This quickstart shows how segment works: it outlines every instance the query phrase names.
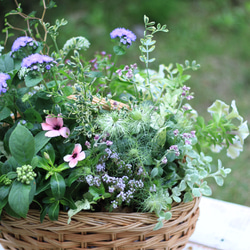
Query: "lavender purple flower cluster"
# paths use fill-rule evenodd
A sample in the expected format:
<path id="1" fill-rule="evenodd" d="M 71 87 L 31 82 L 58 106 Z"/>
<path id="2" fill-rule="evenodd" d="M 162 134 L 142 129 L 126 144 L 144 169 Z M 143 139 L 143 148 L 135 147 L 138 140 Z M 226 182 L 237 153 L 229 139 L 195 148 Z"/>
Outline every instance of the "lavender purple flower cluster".
<path id="1" fill-rule="evenodd" d="M 51 68 L 50 62 L 51 64 L 54 61 L 53 58 L 50 57 L 46 55 L 42 55 L 37 53 L 24 58 L 21 65 L 23 67 L 29 68 L 33 66 L 33 65 L 40 64 L 46 64 L 45 68 L 48 70 Z M 36 69 L 38 69 L 33 67 L 34 71 Z"/>
<path id="2" fill-rule="evenodd" d="M 38 43 L 30 37 L 26 36 L 22 36 L 22 37 L 17 38 L 14 42 L 11 49 L 12 53 L 17 51 L 22 48 L 28 46 L 35 48 L 38 46 Z"/>
<path id="3" fill-rule="evenodd" d="M 110 34 L 110 36 L 113 40 L 114 39 L 118 37 L 120 38 L 120 43 L 122 43 L 122 44 L 130 46 L 133 43 L 131 42 L 136 40 L 136 35 L 131 31 L 127 29 L 123 28 L 118 28 L 114 29 Z"/>
<path id="4" fill-rule="evenodd" d="M 2 92 L 3 93 L 6 93 L 7 89 L 7 85 L 6 81 L 10 79 L 10 76 L 8 74 L 4 73 L 0 73 L 0 96 Z"/>

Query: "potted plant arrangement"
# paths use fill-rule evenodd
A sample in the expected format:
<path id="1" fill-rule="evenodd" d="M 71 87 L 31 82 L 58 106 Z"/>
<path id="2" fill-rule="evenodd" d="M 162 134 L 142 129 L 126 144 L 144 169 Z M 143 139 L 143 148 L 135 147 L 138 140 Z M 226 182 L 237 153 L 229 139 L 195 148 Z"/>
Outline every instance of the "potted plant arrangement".
<path id="1" fill-rule="evenodd" d="M 249 134 L 247 123 L 239 114 L 234 100 L 230 106 L 218 99 L 208 108 L 211 118 L 208 122 L 191 107 L 190 100 L 195 96 L 186 82 L 190 77 L 185 71 L 198 69 L 199 65 L 194 61 L 181 64 L 160 65 L 158 71 L 150 69 L 149 64 L 155 60 L 150 56 L 155 47 L 154 33 L 159 32 L 168 32 L 166 26 L 149 21 L 148 17 L 144 16 L 145 32 L 140 41 L 140 59 L 142 67 L 131 61 L 128 65 L 117 65 L 117 58 L 126 52 L 136 39 L 136 35 L 131 31 L 124 28 L 116 28 L 109 34 L 115 43 L 112 56 L 102 51 L 89 60 L 83 57 L 90 44 L 88 40 L 82 36 L 70 38 L 61 49 L 57 47 L 58 28 L 66 24 L 66 20 L 56 20 L 55 26 L 44 22 L 44 16 L 47 6 L 43 0 L 44 10 L 41 18 L 24 14 L 17 2 L 17 10 L 8 13 L 22 16 L 28 24 L 24 34 L 15 40 L 10 51 L 1 54 L 0 61 L 0 212 L 0 243 L 11 249 L 155 249 L 183 249 L 193 231 L 199 214 L 199 200 L 202 195 L 211 195 L 212 191 L 207 182 L 207 178 L 213 178 L 219 186 L 223 184 L 223 179 L 231 170 L 223 167 L 219 159 L 216 169 L 208 150 L 219 151 L 224 147 L 229 157 L 236 158 L 243 149 L 244 140 Z M 51 46 L 48 42 L 48 36 L 53 41 L 55 50 L 51 52 Z M 11 27 L 7 22 L 6 35 Z"/>

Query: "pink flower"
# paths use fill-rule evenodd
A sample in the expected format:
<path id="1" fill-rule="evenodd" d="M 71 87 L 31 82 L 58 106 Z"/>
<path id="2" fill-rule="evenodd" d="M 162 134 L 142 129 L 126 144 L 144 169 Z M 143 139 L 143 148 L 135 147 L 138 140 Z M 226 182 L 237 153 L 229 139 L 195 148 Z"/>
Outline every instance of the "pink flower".
<path id="1" fill-rule="evenodd" d="M 80 161 L 84 159 L 85 159 L 85 153 L 86 152 L 82 151 L 82 146 L 79 144 L 75 144 L 75 147 L 71 155 L 68 155 L 64 156 L 63 160 L 66 162 L 69 162 L 69 166 L 70 168 L 74 168 L 77 164 L 79 160 Z"/>
<path id="2" fill-rule="evenodd" d="M 41 124 L 43 130 L 47 130 L 49 131 L 45 133 L 45 136 L 50 137 L 54 137 L 61 136 L 65 138 L 69 137 L 70 131 L 67 127 L 63 127 L 63 120 L 58 114 L 58 117 L 53 117 L 52 115 L 48 115 L 46 118 L 46 122 Z"/>

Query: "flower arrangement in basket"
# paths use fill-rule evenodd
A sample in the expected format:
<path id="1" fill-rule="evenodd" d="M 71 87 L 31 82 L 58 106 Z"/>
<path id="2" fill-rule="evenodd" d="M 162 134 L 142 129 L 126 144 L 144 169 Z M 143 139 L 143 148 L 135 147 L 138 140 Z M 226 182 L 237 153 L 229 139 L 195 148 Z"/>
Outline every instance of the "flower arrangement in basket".
<path id="1" fill-rule="evenodd" d="M 186 70 L 197 70 L 200 66 L 194 61 L 181 64 L 160 65 L 158 70 L 153 70 L 148 67 L 155 59 L 150 56 L 155 47 L 154 33 L 168 31 L 165 25 L 156 24 L 144 16 L 145 32 L 140 41 L 140 68 L 134 61 L 127 65 L 117 65 L 117 58 L 125 53 L 136 39 L 136 35 L 131 31 L 124 28 L 116 28 L 109 34 L 114 42 L 113 55 L 102 52 L 89 59 L 84 57 L 84 51 L 88 49 L 91 43 L 83 36 L 70 38 L 61 49 L 57 47 L 58 28 L 68 23 L 64 20 L 57 20 L 54 26 L 44 22 L 44 15 L 40 18 L 22 13 L 20 5 L 7 15 L 21 15 L 29 25 L 22 35 L 15 40 L 10 52 L 1 53 L 0 62 L 0 213 L 19 218 L 26 218 L 30 209 L 39 209 L 41 223 L 47 217 L 52 221 L 60 220 L 60 212 L 65 211 L 69 225 L 80 211 L 96 212 L 150 212 L 156 215 L 154 230 L 162 228 L 165 222 L 171 219 L 172 209 L 176 204 L 189 202 L 202 195 L 211 195 L 211 190 L 206 179 L 213 178 L 219 186 L 223 184 L 223 179 L 231 170 L 223 167 L 219 159 L 216 169 L 208 150 L 218 151 L 225 148 L 229 157 L 236 158 L 243 149 L 244 140 L 249 134 L 247 123 L 239 114 L 234 100 L 230 106 L 218 99 L 208 108 L 211 118 L 208 122 L 194 110 L 190 103 L 195 96 L 186 82 L 191 77 L 186 74 Z M 52 40 L 55 50 L 51 51 L 51 45 L 47 42 L 49 36 Z M 6 35 L 11 27 L 7 22 Z M 47 7 L 44 0 L 44 14 Z"/>

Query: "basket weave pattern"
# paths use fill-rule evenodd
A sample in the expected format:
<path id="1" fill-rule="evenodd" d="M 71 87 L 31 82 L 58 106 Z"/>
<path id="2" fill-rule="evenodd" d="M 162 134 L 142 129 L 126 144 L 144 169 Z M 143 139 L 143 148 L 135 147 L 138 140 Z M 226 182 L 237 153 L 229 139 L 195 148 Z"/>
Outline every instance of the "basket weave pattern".
<path id="1" fill-rule="evenodd" d="M 29 250 L 34 249 L 62 249 L 84 249 L 107 250 L 182 250 L 193 232 L 199 215 L 199 199 L 195 198 L 192 202 L 176 204 L 171 210 L 173 215 L 171 219 L 165 222 L 163 228 L 153 231 L 153 229 L 157 221 L 157 217 L 153 214 L 149 213 L 119 213 L 97 212 L 81 212 L 73 216 L 70 224 L 67 224 L 68 217 L 67 213 L 60 213 L 58 221 L 50 221 L 46 216 L 43 223 L 40 223 L 39 217 L 39 211 L 33 210 L 29 211 L 27 218 L 23 219 L 16 219 L 4 213 L 0 222 L 0 243 L 7 249 Z"/>

